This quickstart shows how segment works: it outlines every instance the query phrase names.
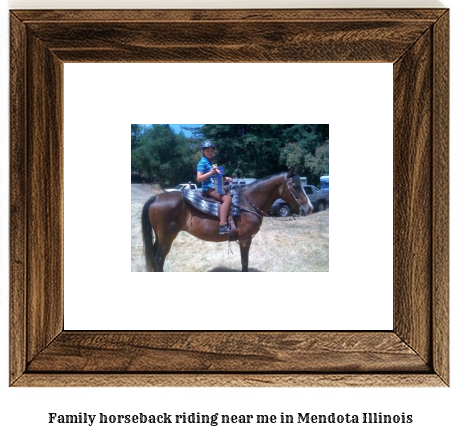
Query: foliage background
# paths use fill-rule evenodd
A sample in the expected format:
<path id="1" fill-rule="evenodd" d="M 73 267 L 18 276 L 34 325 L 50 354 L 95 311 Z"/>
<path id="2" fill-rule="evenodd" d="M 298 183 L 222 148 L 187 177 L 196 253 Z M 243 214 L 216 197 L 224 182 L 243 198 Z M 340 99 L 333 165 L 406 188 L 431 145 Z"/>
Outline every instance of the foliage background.
<path id="1" fill-rule="evenodd" d="M 227 176 L 242 178 L 260 178 L 296 167 L 300 175 L 307 177 L 308 183 L 318 185 L 320 176 L 329 174 L 329 124 L 205 124 L 198 127 L 187 127 L 190 134 L 186 136 L 183 132 L 176 133 L 169 124 L 159 125 L 131 124 L 131 135 L 132 176 L 164 186 L 196 180 L 196 164 L 200 158 L 200 145 L 205 140 L 212 140 L 216 146 L 215 163 L 224 166 Z"/>

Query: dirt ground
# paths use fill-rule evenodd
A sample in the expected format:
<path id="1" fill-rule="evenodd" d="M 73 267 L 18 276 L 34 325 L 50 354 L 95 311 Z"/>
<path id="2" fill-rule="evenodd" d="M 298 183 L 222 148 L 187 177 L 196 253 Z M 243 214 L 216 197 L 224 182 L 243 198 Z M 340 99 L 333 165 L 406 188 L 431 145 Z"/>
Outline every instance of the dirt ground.
<path id="1" fill-rule="evenodd" d="M 258 234 L 254 237 L 250 251 L 249 264 L 249 272 L 300 272 L 313 271 L 324 272 L 329 270 L 329 209 L 323 212 L 314 213 L 307 217 L 301 217 L 297 216 L 288 218 L 266 217 Z M 236 272 L 241 270 L 240 255 L 239 247 L 237 242 L 225 242 L 219 243 L 202 241 L 182 231 L 174 242 L 171 250 L 166 259 L 164 268 L 165 272 Z M 131 271 L 136 272 L 145 272 L 145 263 L 141 227 L 141 217 L 142 207 L 149 197 L 162 192 L 157 185 L 131 185 L 131 215 L 132 237 L 131 242 L 132 252 Z"/>

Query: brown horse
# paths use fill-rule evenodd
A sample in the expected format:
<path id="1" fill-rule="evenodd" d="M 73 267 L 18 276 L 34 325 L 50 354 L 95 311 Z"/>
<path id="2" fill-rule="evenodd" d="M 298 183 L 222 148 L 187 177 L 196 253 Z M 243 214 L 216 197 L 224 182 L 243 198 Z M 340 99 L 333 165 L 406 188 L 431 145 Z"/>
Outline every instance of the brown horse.
<path id="1" fill-rule="evenodd" d="M 145 203 L 142 213 L 142 227 L 147 271 L 162 272 L 165 259 L 170 250 L 172 243 L 180 231 L 185 231 L 198 238 L 206 241 L 221 242 L 228 240 L 229 235 L 218 235 L 219 219 L 204 213 L 196 209 L 184 200 L 180 191 L 173 193 L 164 193 L 152 197 Z M 281 198 L 302 214 L 309 214 L 313 208 L 301 184 L 300 177 L 292 171 L 276 175 L 256 181 L 242 188 L 240 194 L 242 210 L 239 217 L 234 220 L 241 254 L 242 272 L 248 272 L 249 251 L 253 236 L 259 231 L 263 217 L 277 198 Z M 155 243 L 153 243 L 152 229 L 155 235 Z"/>

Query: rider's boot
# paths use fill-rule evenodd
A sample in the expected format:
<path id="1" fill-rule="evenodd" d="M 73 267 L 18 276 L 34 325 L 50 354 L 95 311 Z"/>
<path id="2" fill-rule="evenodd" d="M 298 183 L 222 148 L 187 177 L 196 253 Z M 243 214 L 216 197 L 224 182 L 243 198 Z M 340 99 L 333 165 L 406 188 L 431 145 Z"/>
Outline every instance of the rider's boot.
<path id="1" fill-rule="evenodd" d="M 229 233 L 230 231 L 230 227 L 228 223 L 224 223 L 226 224 L 220 224 L 219 229 L 219 233 L 220 235 Z"/>

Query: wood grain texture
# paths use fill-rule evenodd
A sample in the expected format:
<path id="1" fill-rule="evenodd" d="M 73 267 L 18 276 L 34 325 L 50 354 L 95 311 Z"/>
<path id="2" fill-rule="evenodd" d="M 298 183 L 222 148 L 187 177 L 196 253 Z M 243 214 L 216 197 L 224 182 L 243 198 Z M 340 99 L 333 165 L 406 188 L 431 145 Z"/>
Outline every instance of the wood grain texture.
<path id="1" fill-rule="evenodd" d="M 301 10 L 295 11 L 291 10 L 161 11 L 44 11 L 35 14 L 30 11 L 14 11 L 18 16 L 24 18 L 28 24 L 28 29 L 64 62 L 306 62 L 394 62 L 428 27 L 443 11 L 436 9 L 423 10 Z"/>
<path id="2" fill-rule="evenodd" d="M 129 334 L 122 332 L 95 333 L 75 332 L 64 332 L 29 364 L 28 371 L 33 372 L 47 372 L 51 371 L 80 373 L 93 372 L 165 372 L 165 368 L 171 372 L 245 373 L 250 372 L 391 372 L 429 372 L 430 368 L 394 333 L 336 332 L 223 332 L 133 332 Z"/>
<path id="3" fill-rule="evenodd" d="M 432 97 L 430 91 L 432 80 L 432 55 L 431 32 L 427 32 L 394 65 L 394 330 L 418 352 L 425 361 L 429 362 L 431 357 L 431 302 L 432 258 L 432 201 L 431 178 L 432 154 Z"/>
<path id="4" fill-rule="evenodd" d="M 28 147 L 27 156 L 27 255 L 28 274 L 27 309 L 28 338 L 27 347 L 27 356 L 29 360 L 44 348 L 63 328 L 63 227 L 64 223 L 63 214 L 63 133 L 62 128 L 63 116 L 62 73 L 63 65 L 36 37 L 29 35 L 27 40 L 29 60 L 27 74 L 28 91 L 27 104 Z"/>
<path id="5" fill-rule="evenodd" d="M 335 52 L 335 62 L 393 62 L 416 39 L 427 30 L 426 21 L 415 21 L 406 25 L 400 22 L 334 21 L 257 22 L 249 21 L 198 22 L 194 20 L 185 27 L 183 22 L 133 23 L 107 23 L 95 22 L 89 31 L 87 23 L 32 23 L 27 26 L 58 58 L 65 62 L 156 62 L 304 62 L 307 58 L 311 62 L 331 62 L 331 54 Z M 72 40 L 72 49 L 68 48 Z"/>
<path id="6" fill-rule="evenodd" d="M 26 34 L 25 27 L 16 17 L 12 16 L 10 22 L 11 29 L 10 44 L 11 61 L 10 68 L 10 86 L 13 91 L 10 96 L 10 253 L 10 363 L 10 379 L 15 379 L 24 373 L 27 364 L 26 349 L 27 334 L 26 325 L 26 286 L 27 260 L 25 255 L 27 247 L 27 221 L 26 198 L 27 194 L 26 171 L 26 140 L 27 136 L 26 115 L 27 106 L 26 101 L 26 65 L 24 61 L 24 56 L 26 52 Z"/>
<path id="7" fill-rule="evenodd" d="M 339 22 L 354 21 L 400 21 L 406 23 L 413 21 L 425 21 L 429 27 L 447 11 L 443 8 L 419 9 L 367 9 L 274 9 L 228 9 L 224 10 L 208 9 L 199 9 L 189 10 L 185 9 L 163 10 L 32 10 L 16 10 L 12 12 L 25 24 L 33 23 L 80 22 L 90 23 L 99 22 L 107 23 L 116 22 L 152 22 L 180 22 L 189 23 L 195 21 L 205 22 L 212 21 L 241 21 L 270 22 L 277 21 L 281 22 L 304 21 L 335 21 Z"/>
<path id="8" fill-rule="evenodd" d="M 299 387 L 421 387 L 444 387 L 445 385 L 436 374 L 363 374 L 352 373 L 336 374 L 267 374 L 261 373 L 245 374 L 124 374 L 107 372 L 102 374 L 58 374 L 25 373 L 14 386 L 21 387 L 80 387 L 84 386 L 103 387 L 145 387 L 149 386 L 160 387 Z"/>
<path id="9" fill-rule="evenodd" d="M 11 16 L 11 254 L 11 359 L 10 384 L 16 386 L 192 386 L 447 386 L 449 378 L 448 347 L 448 14 L 446 9 L 414 10 L 343 10 L 59 11 L 12 11 Z M 394 332 L 63 332 L 63 244 L 63 62 L 394 62 Z"/>
<path id="10" fill-rule="evenodd" d="M 450 266 L 449 257 L 449 157 L 449 56 L 449 14 L 448 12 L 436 22 L 434 29 L 434 60 L 433 64 L 434 74 L 433 107 L 433 148 L 432 152 L 433 166 L 432 184 L 433 198 L 432 218 L 433 222 L 433 262 L 432 266 L 433 292 L 432 298 L 433 314 L 432 322 L 433 330 L 433 363 L 435 371 L 449 384 L 449 270 Z"/>

